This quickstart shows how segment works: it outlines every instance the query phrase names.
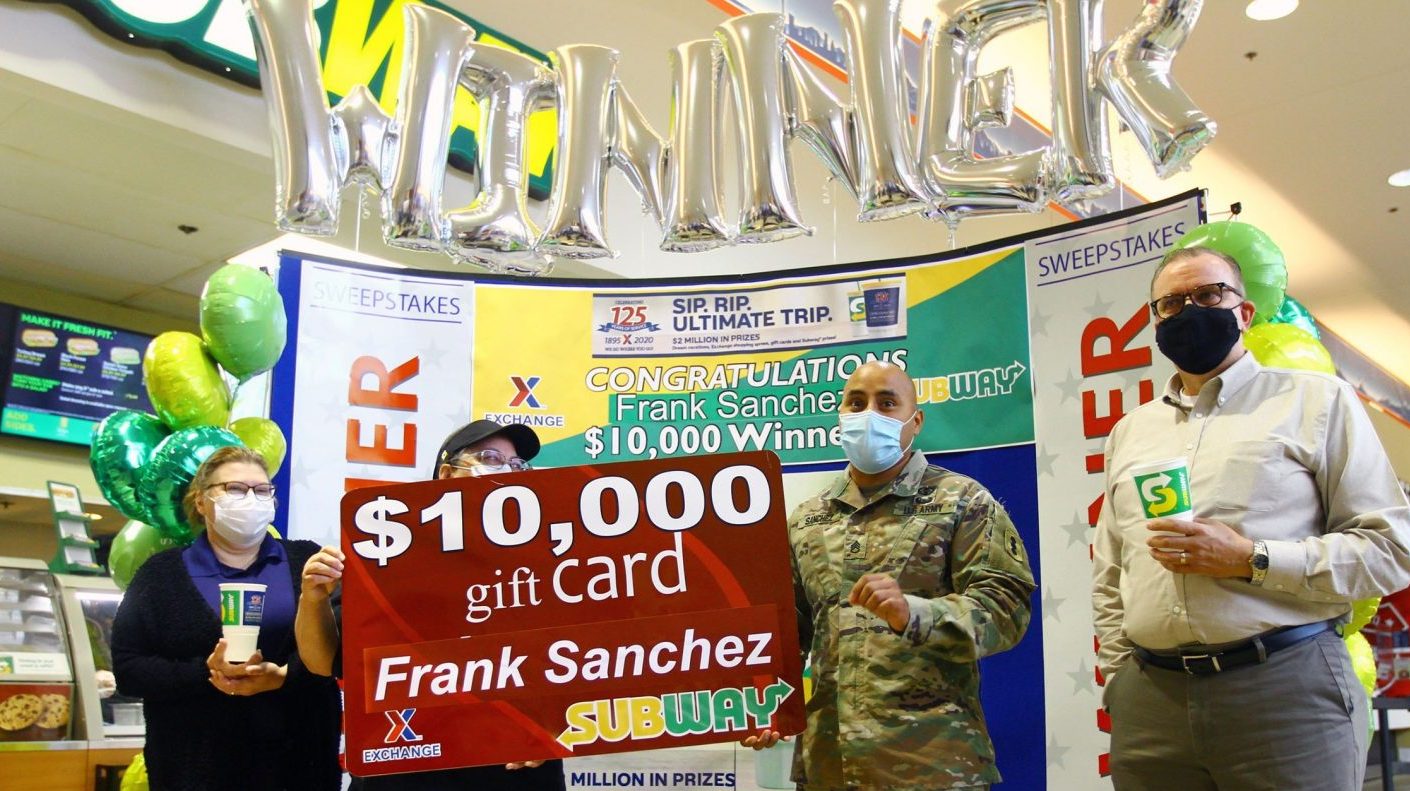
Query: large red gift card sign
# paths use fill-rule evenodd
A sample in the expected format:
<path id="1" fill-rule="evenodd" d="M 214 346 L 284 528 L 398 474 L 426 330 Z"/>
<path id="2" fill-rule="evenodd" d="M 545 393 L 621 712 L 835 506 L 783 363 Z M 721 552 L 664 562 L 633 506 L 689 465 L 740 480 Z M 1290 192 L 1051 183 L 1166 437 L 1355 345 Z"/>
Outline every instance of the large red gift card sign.
<path id="1" fill-rule="evenodd" d="M 545 470 L 356 489 L 342 500 L 344 658 L 348 765 L 354 775 L 374 775 L 735 740 L 767 726 L 789 735 L 804 730 L 800 656 L 778 459 L 773 453 L 757 452 Z"/>

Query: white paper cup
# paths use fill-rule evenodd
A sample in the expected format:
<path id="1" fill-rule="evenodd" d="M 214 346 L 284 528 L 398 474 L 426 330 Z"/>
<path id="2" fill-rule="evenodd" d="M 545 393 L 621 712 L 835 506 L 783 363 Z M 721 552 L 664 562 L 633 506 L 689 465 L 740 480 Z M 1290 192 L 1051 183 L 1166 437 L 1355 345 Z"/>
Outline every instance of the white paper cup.
<path id="1" fill-rule="evenodd" d="M 264 609 L 267 585 L 258 583 L 220 583 L 221 616 L 223 635 L 227 641 L 226 658 L 228 662 L 238 663 L 246 661 L 255 651 Z"/>
<path id="2" fill-rule="evenodd" d="M 221 583 L 219 587 L 221 600 L 221 621 L 223 626 L 261 626 L 267 585 L 259 583 Z"/>
<path id="3" fill-rule="evenodd" d="M 1145 519 L 1163 518 L 1189 520 L 1195 516 L 1189 484 L 1188 462 L 1182 457 L 1144 463 L 1131 468 L 1131 476 Z M 1178 536 L 1183 534 L 1166 531 L 1152 531 L 1152 535 Z"/>
<path id="4" fill-rule="evenodd" d="M 223 635 L 227 643 L 225 658 L 228 663 L 237 664 L 245 662 L 255 653 L 260 629 L 258 626 L 227 626 L 223 626 Z"/>

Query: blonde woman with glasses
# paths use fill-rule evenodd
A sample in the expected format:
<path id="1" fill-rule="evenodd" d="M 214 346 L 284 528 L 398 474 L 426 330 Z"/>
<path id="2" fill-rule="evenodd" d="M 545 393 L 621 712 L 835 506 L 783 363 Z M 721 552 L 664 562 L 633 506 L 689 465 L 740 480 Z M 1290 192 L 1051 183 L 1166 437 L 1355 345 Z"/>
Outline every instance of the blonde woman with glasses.
<path id="1" fill-rule="evenodd" d="M 188 521 L 203 531 L 189 547 L 171 549 L 151 557 L 138 569 L 117 613 L 113 634 L 114 672 L 122 694 L 143 697 L 147 730 L 145 757 L 152 789 L 341 789 L 341 772 L 337 760 L 340 719 L 338 689 L 330 678 L 307 672 L 298 658 L 293 628 L 303 566 L 319 548 L 314 542 L 277 539 L 268 529 L 275 513 L 275 492 L 262 456 L 244 447 L 225 447 L 214 452 L 198 469 L 184 501 Z M 220 617 L 220 583 L 262 583 L 267 586 L 257 651 L 243 662 L 228 662 Z"/>

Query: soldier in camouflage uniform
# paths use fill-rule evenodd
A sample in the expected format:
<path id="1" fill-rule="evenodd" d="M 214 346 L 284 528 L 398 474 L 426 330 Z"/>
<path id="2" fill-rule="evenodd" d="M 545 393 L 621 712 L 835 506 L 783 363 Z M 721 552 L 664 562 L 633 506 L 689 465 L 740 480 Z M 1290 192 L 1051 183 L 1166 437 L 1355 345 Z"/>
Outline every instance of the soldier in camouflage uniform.
<path id="1" fill-rule="evenodd" d="M 981 789 L 1000 780 L 980 705 L 977 659 L 1015 646 L 1028 626 L 1034 582 L 1024 547 L 1004 508 L 976 480 L 927 464 L 922 453 L 909 448 L 925 418 L 917 409 L 913 382 L 898 366 L 869 362 L 848 379 L 842 406 L 843 444 L 852 465 L 829 488 L 798 506 L 788 523 L 802 646 L 810 646 L 815 691 L 808 705 L 808 725 L 795 760 L 793 778 L 806 791 L 853 789 Z M 779 734 L 768 730 L 744 742 L 759 749 L 774 744 Z"/>

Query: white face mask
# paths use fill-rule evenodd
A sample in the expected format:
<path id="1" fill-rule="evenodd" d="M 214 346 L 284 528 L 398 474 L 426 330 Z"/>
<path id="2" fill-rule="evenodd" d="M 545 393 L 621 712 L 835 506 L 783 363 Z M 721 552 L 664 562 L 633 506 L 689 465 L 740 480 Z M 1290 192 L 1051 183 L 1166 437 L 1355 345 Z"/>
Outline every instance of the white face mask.
<path id="1" fill-rule="evenodd" d="M 453 469 L 464 472 L 466 476 L 473 477 L 480 477 L 511 472 L 513 471 L 511 467 L 507 465 L 486 465 L 475 463 L 468 465 L 448 465 Z"/>
<path id="2" fill-rule="evenodd" d="M 246 549 L 258 545 L 263 539 L 275 515 L 275 502 L 271 500 L 260 500 L 251 493 L 238 498 L 228 494 L 212 499 L 214 513 L 212 518 L 208 520 L 209 524 L 225 541 L 239 548 Z"/>

